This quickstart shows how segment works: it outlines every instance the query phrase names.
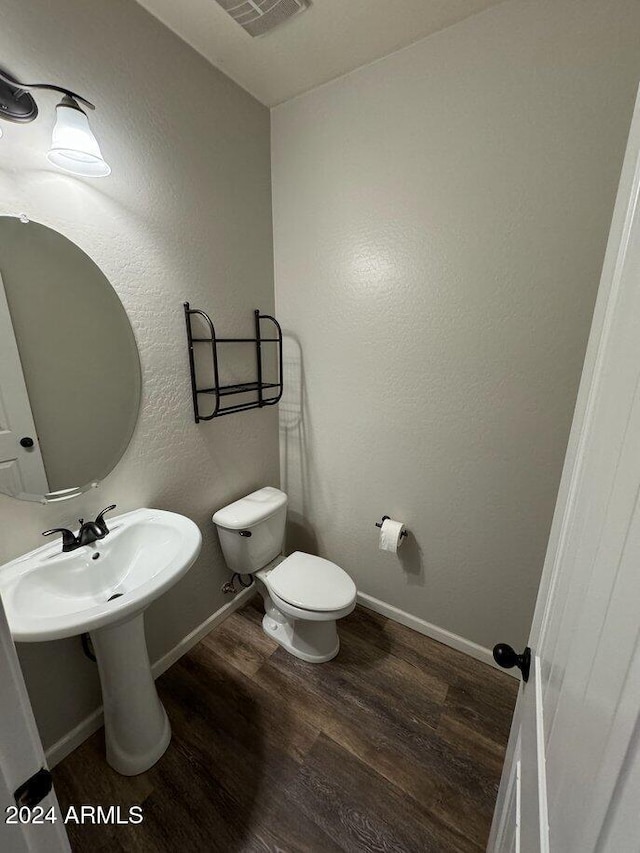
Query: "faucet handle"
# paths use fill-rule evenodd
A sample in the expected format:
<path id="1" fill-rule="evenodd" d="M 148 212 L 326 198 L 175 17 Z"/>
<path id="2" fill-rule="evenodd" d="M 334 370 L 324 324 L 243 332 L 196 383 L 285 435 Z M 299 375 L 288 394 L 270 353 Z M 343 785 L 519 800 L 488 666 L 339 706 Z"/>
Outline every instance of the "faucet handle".
<path id="1" fill-rule="evenodd" d="M 115 509 L 116 509 L 116 505 L 110 505 L 101 511 L 96 518 L 95 523 L 104 535 L 108 535 L 109 530 L 103 516 L 107 513 Z"/>
<path id="2" fill-rule="evenodd" d="M 58 533 L 62 533 L 63 552 L 67 552 L 73 550 L 77 547 L 78 541 L 73 532 L 65 528 L 55 528 L 43 532 L 42 536 L 49 536 Z"/>

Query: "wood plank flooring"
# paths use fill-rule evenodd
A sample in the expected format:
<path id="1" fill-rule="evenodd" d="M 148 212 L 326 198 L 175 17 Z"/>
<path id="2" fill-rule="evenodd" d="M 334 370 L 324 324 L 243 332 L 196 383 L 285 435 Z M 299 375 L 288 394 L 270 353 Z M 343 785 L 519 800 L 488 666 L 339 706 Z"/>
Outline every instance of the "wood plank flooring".
<path id="1" fill-rule="evenodd" d="M 55 786 L 63 812 L 70 805 L 142 805 L 144 820 L 139 826 L 67 826 L 73 850 L 169 853 L 268 851 L 327 853 L 345 851 L 464 853 L 485 850 L 517 688 L 516 680 L 361 607 L 340 622 L 341 652 L 333 662 L 312 666 L 290 656 L 261 631 L 261 612 L 255 599 L 213 631 L 158 680 L 158 689 L 172 723 L 173 740 L 165 756 L 148 773 L 129 778 L 118 776 L 103 760 L 103 732 L 97 733 L 54 769 Z"/>

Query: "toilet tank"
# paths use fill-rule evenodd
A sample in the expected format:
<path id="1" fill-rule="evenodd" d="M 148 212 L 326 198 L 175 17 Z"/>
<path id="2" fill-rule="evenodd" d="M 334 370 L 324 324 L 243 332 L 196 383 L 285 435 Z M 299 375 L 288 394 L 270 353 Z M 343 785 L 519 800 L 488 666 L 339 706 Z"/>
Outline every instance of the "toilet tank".
<path id="1" fill-rule="evenodd" d="M 226 563 L 230 570 L 243 574 L 253 573 L 264 567 L 281 553 L 284 545 L 287 499 L 287 495 L 280 490 L 272 487 L 265 487 L 218 510 L 211 518 L 217 527 L 220 542 Z"/>

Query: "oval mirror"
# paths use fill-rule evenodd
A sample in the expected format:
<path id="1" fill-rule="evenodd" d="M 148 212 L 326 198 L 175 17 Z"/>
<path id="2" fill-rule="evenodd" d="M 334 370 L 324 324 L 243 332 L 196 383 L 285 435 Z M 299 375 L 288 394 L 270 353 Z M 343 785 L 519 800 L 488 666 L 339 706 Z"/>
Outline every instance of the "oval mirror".
<path id="1" fill-rule="evenodd" d="M 49 227 L 19 218 L 0 215 L 0 492 L 20 499 L 46 501 L 59 500 L 77 495 L 105 477 L 115 467 L 128 445 L 137 421 L 141 386 L 140 364 L 135 338 L 123 306 L 109 282 L 91 258 L 67 238 Z"/>

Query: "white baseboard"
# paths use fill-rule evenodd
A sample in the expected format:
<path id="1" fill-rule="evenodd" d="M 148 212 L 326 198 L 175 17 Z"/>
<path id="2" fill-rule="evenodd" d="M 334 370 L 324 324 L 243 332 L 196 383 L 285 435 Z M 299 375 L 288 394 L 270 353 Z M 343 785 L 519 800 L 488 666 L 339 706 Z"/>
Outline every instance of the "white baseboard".
<path id="1" fill-rule="evenodd" d="M 156 679 L 192 648 L 205 636 L 235 611 L 244 605 L 256 592 L 256 585 L 252 585 L 235 595 L 233 599 L 214 613 L 182 640 L 172 649 L 152 665 L 152 673 Z"/>
<path id="2" fill-rule="evenodd" d="M 360 605 L 414 630 L 467 655 L 517 678 L 520 674 L 515 670 L 505 670 L 497 666 L 490 650 L 460 636 L 417 617 L 364 593 L 357 592 L 357 600 Z"/>
<path id="3" fill-rule="evenodd" d="M 98 708 L 86 717 L 75 727 L 51 746 L 45 750 L 45 755 L 48 767 L 51 769 L 80 745 L 103 725 L 103 709 L 100 705 Z"/>
<path id="4" fill-rule="evenodd" d="M 216 611 L 182 640 L 173 648 L 152 665 L 152 673 L 156 679 L 201 640 L 207 634 L 235 611 L 245 604 L 255 593 L 255 586 L 237 593 L 234 599 Z M 48 767 L 52 768 L 79 746 L 103 725 L 103 710 L 101 705 L 74 728 L 45 751 Z"/>

